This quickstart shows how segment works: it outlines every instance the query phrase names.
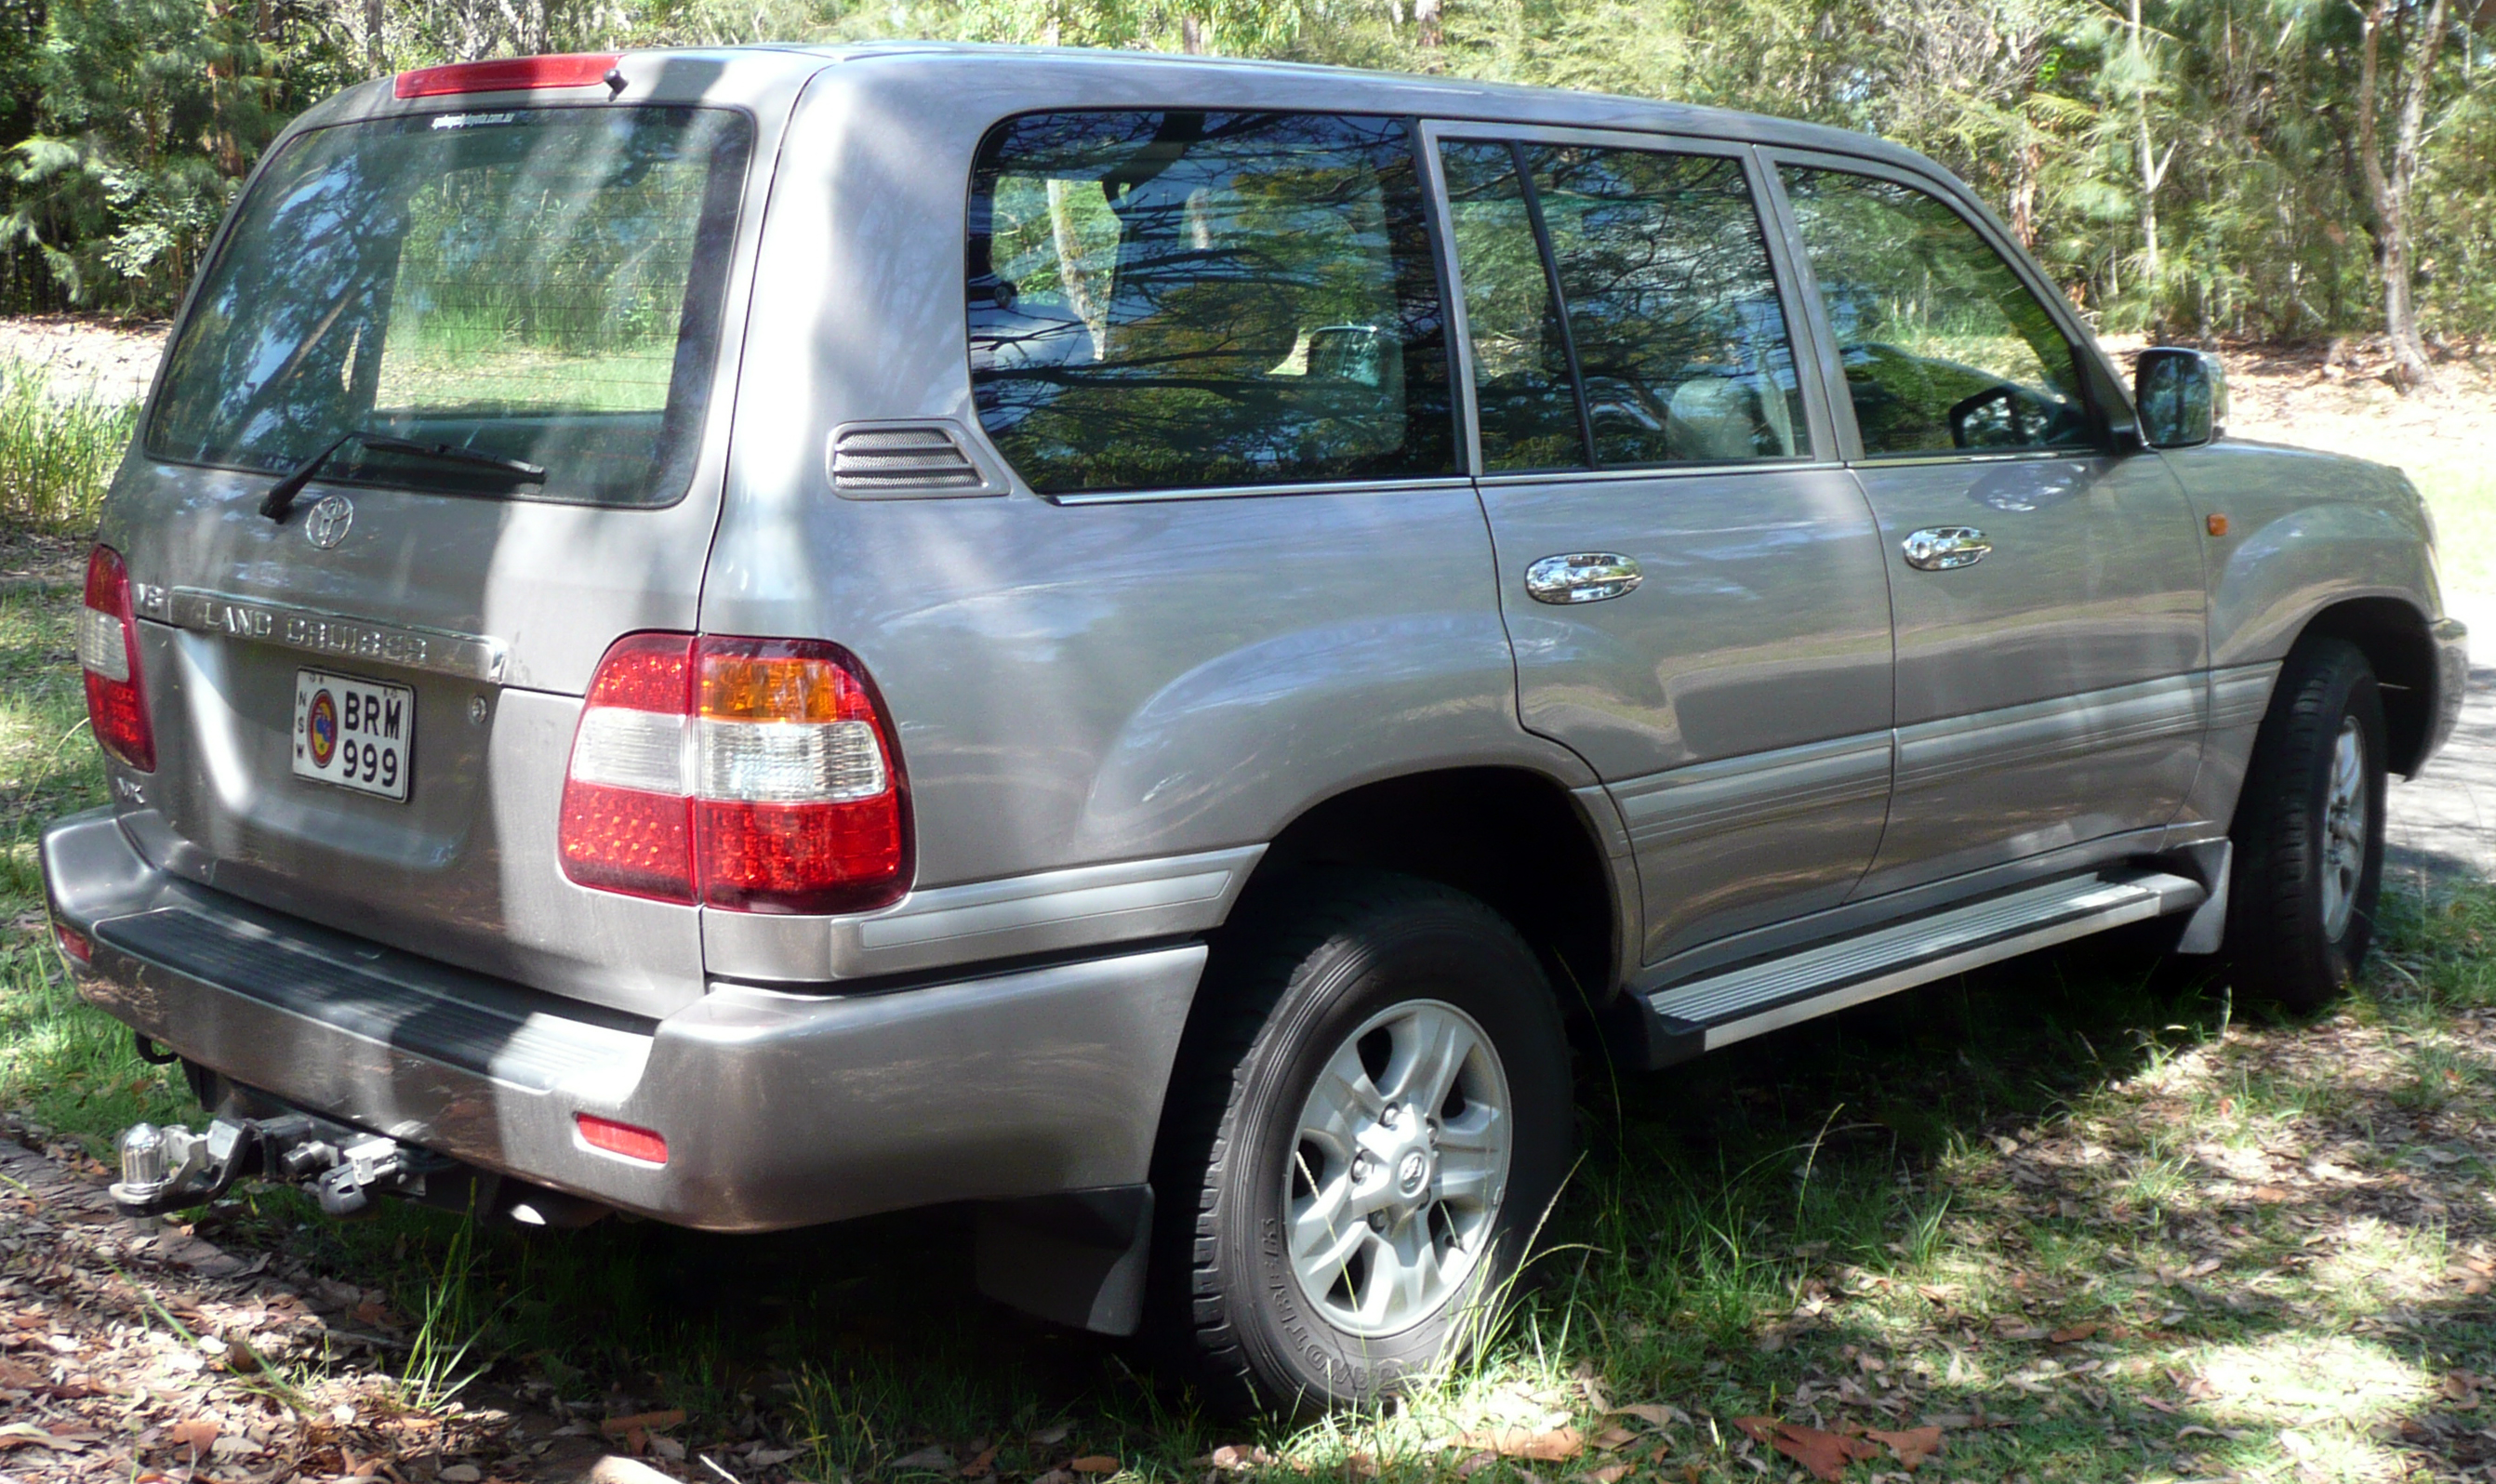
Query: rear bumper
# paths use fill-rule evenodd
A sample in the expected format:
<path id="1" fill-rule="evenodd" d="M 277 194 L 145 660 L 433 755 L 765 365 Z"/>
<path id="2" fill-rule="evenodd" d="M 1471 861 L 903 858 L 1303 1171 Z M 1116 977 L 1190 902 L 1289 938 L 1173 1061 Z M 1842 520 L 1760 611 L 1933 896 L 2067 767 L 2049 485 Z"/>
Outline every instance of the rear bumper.
<path id="1" fill-rule="evenodd" d="M 839 995 L 787 993 L 715 982 L 701 1002 L 660 1021 L 642 1020 L 469 973 L 265 910 L 155 871 L 103 809 L 60 821 L 44 836 L 42 857 L 51 912 L 94 943 L 83 997 L 172 1050 L 285 1101 L 479 1165 L 671 1222 L 711 1230 L 770 1230 L 950 1200 L 1003 1199 L 1144 1182 L 1169 1071 L 1206 953 L 1201 943 L 1170 946 L 917 988 Z M 576 1131 L 582 1112 L 660 1131 L 670 1147 L 664 1166 L 593 1150 Z"/>

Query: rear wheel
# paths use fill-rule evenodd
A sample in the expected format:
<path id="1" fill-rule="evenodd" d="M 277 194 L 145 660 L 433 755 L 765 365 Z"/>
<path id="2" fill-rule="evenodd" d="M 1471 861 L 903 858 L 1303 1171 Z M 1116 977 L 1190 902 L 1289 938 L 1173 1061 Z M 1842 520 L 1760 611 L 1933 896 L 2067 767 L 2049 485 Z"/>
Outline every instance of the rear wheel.
<path id="1" fill-rule="evenodd" d="M 2317 1009 L 2355 979 L 2369 947 L 2380 884 L 2384 842 L 2387 731 L 2376 677 L 2362 653 L 2343 640 L 2325 639 L 2299 646 L 2284 666 L 2253 756 L 2234 826 L 2235 852 L 2227 944 L 2240 990 L 2298 1010 Z"/>
<path id="2" fill-rule="evenodd" d="M 1207 992 L 1223 997 L 1181 1065 L 1156 1178 L 1169 1218 L 1158 1263 L 1189 1357 L 1228 1388 L 1278 1406 L 1365 1402 L 1465 1347 L 1505 1283 L 1558 1187 L 1572 1139 L 1568 1050 L 1554 999 L 1533 953 L 1507 923 L 1477 900 L 1438 884 L 1382 874 L 1342 872 L 1316 877 L 1247 922 Z"/>

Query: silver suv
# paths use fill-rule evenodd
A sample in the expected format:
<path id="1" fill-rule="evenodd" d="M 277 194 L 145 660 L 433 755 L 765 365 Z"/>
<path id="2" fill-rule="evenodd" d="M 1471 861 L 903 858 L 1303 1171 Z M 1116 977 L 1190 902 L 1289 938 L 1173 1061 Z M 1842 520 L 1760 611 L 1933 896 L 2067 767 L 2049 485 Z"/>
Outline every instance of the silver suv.
<path id="1" fill-rule="evenodd" d="M 2217 368 L 2193 351 L 2148 352 L 2129 392 L 2058 293 L 1964 186 L 1913 153 L 1848 133 L 1685 107 L 1399 77 L 1144 56 L 909 46 L 554 56 L 437 68 L 363 84 L 312 110 L 268 150 L 189 299 L 93 553 L 78 646 L 114 802 L 45 837 L 49 902 L 83 992 L 189 1071 L 213 1124 L 128 1131 L 117 1196 L 134 1213 L 199 1202 L 242 1174 L 307 1184 L 336 1213 L 395 1193 L 562 1226 L 609 1211 L 745 1232 L 943 1202 L 978 1202 L 983 1287 L 1042 1315 L 1120 1334 L 1153 1314 L 1212 1372 L 1279 1398 L 1364 1399 L 1454 1345 L 1546 1210 L 1570 1160 L 1572 1043 L 1649 1067 L 2077 935 L 2164 916 L 2186 953 L 2231 953 L 2239 984 L 2299 1006 L 2326 998 L 2364 955 L 2379 879 L 2386 770 L 2416 773 L 2453 726 L 2465 662 L 2417 492 L 2380 466 L 2227 441 Z"/>

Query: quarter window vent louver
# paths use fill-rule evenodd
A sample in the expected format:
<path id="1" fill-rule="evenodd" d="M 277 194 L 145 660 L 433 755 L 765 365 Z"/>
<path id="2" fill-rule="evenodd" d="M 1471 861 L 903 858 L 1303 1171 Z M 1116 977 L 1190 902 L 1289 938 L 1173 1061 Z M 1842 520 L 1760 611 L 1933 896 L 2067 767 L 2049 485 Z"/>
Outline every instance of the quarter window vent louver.
<path id="1" fill-rule="evenodd" d="M 835 490 L 842 495 L 876 497 L 982 492 L 991 487 L 988 479 L 961 447 L 952 431 L 941 425 L 849 429 L 840 433 L 834 442 L 832 471 Z"/>

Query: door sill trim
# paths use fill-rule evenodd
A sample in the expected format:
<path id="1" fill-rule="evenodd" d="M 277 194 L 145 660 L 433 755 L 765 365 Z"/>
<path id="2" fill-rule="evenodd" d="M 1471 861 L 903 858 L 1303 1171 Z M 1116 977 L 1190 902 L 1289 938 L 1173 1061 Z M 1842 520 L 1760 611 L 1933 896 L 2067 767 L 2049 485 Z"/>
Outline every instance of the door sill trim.
<path id="1" fill-rule="evenodd" d="M 1881 997 L 2125 924 L 2190 910 L 2205 901 L 2206 889 L 2191 878 L 2154 870 L 2126 870 L 2075 876 L 1952 907 L 1648 993 L 1622 997 L 1631 1024 L 1618 1026 L 1635 1061 L 1655 1068 Z"/>

